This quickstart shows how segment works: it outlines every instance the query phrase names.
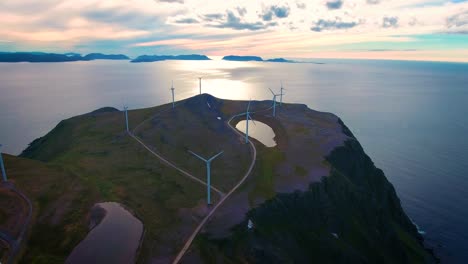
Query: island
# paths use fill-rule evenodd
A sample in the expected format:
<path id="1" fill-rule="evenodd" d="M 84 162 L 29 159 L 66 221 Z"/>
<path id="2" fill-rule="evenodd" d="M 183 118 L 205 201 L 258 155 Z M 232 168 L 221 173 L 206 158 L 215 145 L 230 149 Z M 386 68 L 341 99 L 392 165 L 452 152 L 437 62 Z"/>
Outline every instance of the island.
<path id="1" fill-rule="evenodd" d="M 91 53 L 86 55 L 83 57 L 83 60 L 129 60 L 131 59 L 127 56 L 122 54 L 109 54 L 95 53 Z"/>
<path id="2" fill-rule="evenodd" d="M 136 58 L 131 61 L 132 63 L 153 62 L 159 61 L 174 60 L 211 60 L 205 55 L 192 54 L 190 55 L 142 55 Z"/>
<path id="3" fill-rule="evenodd" d="M 45 62 L 70 62 L 79 61 L 106 60 L 130 60 L 127 56 L 120 54 L 113 55 L 115 54 L 108 55 L 100 53 L 93 53 L 83 56 L 77 53 L 71 53 L 59 54 L 55 53 L 33 52 L 0 52 L 0 62 L 32 62 L 36 63 Z"/>
<path id="4" fill-rule="evenodd" d="M 416 227 L 403 210 L 394 188 L 382 171 L 376 167 L 349 128 L 334 114 L 313 110 L 302 104 L 281 103 L 273 117 L 271 100 L 252 101 L 250 108 L 252 119 L 273 129 L 275 145 L 268 146 L 251 136 L 247 142 L 243 131 L 236 126 L 244 120 L 248 102 L 219 99 L 208 94 L 202 94 L 177 102 L 175 108 L 170 104 L 128 111 L 130 129 L 126 131 L 124 112 L 108 107 L 64 120 L 48 133 L 32 142 L 19 156 L 3 155 L 10 181 L 33 202 L 33 215 L 27 233 L 17 257 L 21 263 L 64 263 L 68 258 L 81 259 L 79 245 L 112 215 L 112 208 L 118 209 L 138 225 L 140 220 L 144 231 L 129 229 L 132 258 L 139 263 L 172 263 L 175 259 L 185 263 L 213 263 L 221 259 L 233 263 L 434 263 L 436 258 L 423 246 L 423 240 Z M 23 201 L 12 217 L 1 207 L 1 231 L 9 225 L 23 226 L 22 208 L 26 206 Z M 206 158 L 223 151 L 211 164 L 211 205 L 207 205 L 206 164 L 189 151 Z M 108 250 L 128 241 L 110 242 L 120 230 L 108 232 Z M 13 193 L 7 193 L 9 201 L 19 200 Z M 99 206 L 106 211 L 95 213 Z"/>
<path id="5" fill-rule="evenodd" d="M 285 58 L 278 58 L 268 59 L 264 60 L 263 58 L 256 56 L 243 56 L 231 55 L 227 55 L 229 56 L 225 56 L 221 59 L 229 61 L 252 61 L 267 62 L 271 62 L 290 63 L 295 63 L 296 61 L 284 59 Z"/>

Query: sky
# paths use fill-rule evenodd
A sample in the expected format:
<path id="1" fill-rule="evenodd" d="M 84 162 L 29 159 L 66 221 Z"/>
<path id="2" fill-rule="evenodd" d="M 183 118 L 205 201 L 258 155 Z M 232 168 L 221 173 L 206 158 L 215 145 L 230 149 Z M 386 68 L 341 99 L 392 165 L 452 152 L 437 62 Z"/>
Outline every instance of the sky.
<path id="1" fill-rule="evenodd" d="M 132 57 L 144 54 L 203 54 L 211 56 L 238 55 L 256 55 L 268 58 L 278 57 L 291 58 L 335 58 L 423 60 L 468 62 L 468 0 L 308 0 L 278 1 L 189 0 L 0 0 L 0 51 L 15 51 L 76 52 L 84 54 L 94 52 L 127 54 Z"/>

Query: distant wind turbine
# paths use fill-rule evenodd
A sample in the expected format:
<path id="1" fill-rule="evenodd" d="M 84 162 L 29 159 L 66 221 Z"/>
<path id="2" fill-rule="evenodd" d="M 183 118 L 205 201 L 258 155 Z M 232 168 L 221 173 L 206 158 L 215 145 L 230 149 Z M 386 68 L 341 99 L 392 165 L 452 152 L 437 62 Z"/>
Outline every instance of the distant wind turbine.
<path id="1" fill-rule="evenodd" d="M 3 182 L 6 182 L 7 181 L 7 177 L 3 161 L 3 158 L 0 150 L 0 166 L 1 169 Z M 0 143 L 0 148 L 1 150 L 2 145 Z"/>
<path id="2" fill-rule="evenodd" d="M 283 90 L 285 90 L 283 86 L 283 82 L 281 81 L 280 96 L 280 106 L 282 106 L 282 97 L 284 94 L 283 95 Z"/>
<path id="3" fill-rule="evenodd" d="M 281 94 L 275 94 L 269 87 L 269 89 L 273 95 L 273 117 L 277 116 L 276 115 L 276 100 L 277 96 L 283 95 Z"/>
<path id="4" fill-rule="evenodd" d="M 254 122 L 250 115 L 249 108 L 250 108 L 251 100 L 250 100 L 247 107 L 246 116 L 246 134 L 245 139 L 246 143 L 249 143 L 248 130 L 249 123 L 249 119 L 253 122 Z"/>
<path id="5" fill-rule="evenodd" d="M 198 77 L 199 79 L 199 94 L 201 95 L 202 94 L 201 89 L 201 83 L 202 77 Z"/>
<path id="6" fill-rule="evenodd" d="M 176 107 L 175 106 L 174 99 L 174 92 L 175 88 L 173 86 L 173 80 L 172 83 L 171 87 L 172 93 L 172 108 Z"/>
<path id="7" fill-rule="evenodd" d="M 211 171 L 211 161 L 212 161 L 217 157 L 223 153 L 225 151 L 222 151 L 215 155 L 209 159 L 208 160 L 189 150 L 189 152 L 198 158 L 206 162 L 207 176 L 207 204 L 210 205 L 211 205 Z"/>
<path id="8" fill-rule="evenodd" d="M 125 117 L 126 125 L 126 130 L 128 134 L 129 132 L 128 117 L 128 107 L 126 106 L 124 106 Z"/>

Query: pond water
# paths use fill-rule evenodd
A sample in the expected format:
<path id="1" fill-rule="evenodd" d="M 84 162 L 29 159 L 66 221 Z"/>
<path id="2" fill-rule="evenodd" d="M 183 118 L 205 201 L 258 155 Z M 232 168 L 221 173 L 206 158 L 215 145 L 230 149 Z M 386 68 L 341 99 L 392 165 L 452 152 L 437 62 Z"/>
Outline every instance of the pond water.
<path id="1" fill-rule="evenodd" d="M 253 121 L 255 122 L 250 121 L 249 124 L 249 137 L 255 138 L 267 147 L 272 147 L 276 146 L 276 143 L 274 139 L 275 135 L 275 134 L 272 128 L 264 123 L 263 123 L 259 121 Z M 246 120 L 242 120 L 236 125 L 236 129 L 237 129 L 245 134 L 246 130 Z"/>
<path id="2" fill-rule="evenodd" d="M 114 202 L 100 203 L 95 205 L 92 210 L 105 210 L 105 215 L 101 222 L 89 232 L 85 239 L 76 246 L 66 261 L 66 263 L 72 264 L 85 263 L 89 264 L 94 263 L 135 263 L 136 259 L 136 255 L 143 231 L 143 223 L 119 204 Z"/>

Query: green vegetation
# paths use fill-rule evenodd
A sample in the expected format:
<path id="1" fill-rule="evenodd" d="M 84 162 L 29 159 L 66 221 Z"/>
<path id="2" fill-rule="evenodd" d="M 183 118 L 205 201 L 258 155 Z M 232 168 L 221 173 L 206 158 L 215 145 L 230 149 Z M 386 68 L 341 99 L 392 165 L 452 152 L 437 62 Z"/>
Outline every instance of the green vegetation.
<path id="1" fill-rule="evenodd" d="M 300 176 L 306 176 L 307 174 L 308 173 L 306 169 L 301 166 L 297 165 L 294 168 L 294 173 Z"/>
<path id="2" fill-rule="evenodd" d="M 257 147 L 257 158 L 253 173 L 238 192 L 246 192 L 245 200 L 256 207 L 250 210 L 243 222 L 235 226 L 231 237 L 215 240 L 203 233 L 195 239 L 196 252 L 208 263 L 272 263 L 350 262 L 389 263 L 423 262 L 431 259 L 422 246 L 415 228 L 404 213 L 393 188 L 382 173 L 364 153 L 357 142 L 352 140 L 345 146 L 337 149 L 329 156 L 327 164 L 331 169 L 331 176 L 312 184 L 305 192 L 277 193 L 279 163 L 293 162 L 287 171 L 304 177 L 312 167 L 307 167 L 309 159 L 314 158 L 314 164 L 324 164 L 320 152 L 321 142 L 308 140 L 294 146 L 299 148 L 300 162 L 287 156 L 292 147 L 288 142 L 294 133 L 317 135 L 321 125 L 334 129 L 330 116 L 314 122 L 318 128 L 305 133 L 307 128 L 288 126 L 257 113 L 257 118 L 265 118 L 275 131 L 278 144 L 276 148 Z M 121 203 L 132 210 L 143 222 L 146 230 L 138 263 L 171 258 L 204 215 L 205 187 L 181 174 L 158 160 L 124 131 L 124 114 L 111 109 L 106 109 L 64 120 L 47 135 L 35 141 L 19 157 L 5 156 L 10 178 L 34 201 L 34 215 L 32 228 L 21 263 L 63 263 L 72 250 L 88 233 L 89 209 L 97 202 L 112 201 Z M 202 162 L 188 153 L 188 149 L 207 157 L 224 150 L 224 154 L 214 161 L 212 169 L 212 184 L 227 193 L 243 177 L 251 161 L 250 149 L 224 122 L 228 117 L 245 109 L 245 103 L 220 100 L 203 94 L 180 102 L 174 111 L 169 105 L 129 111 L 130 126 L 134 128 L 142 123 L 134 133 L 148 146 L 200 179 L 205 179 L 205 167 Z M 255 227 L 252 232 L 245 229 L 247 217 L 253 220 Z M 254 107 L 266 107 L 269 103 L 260 103 Z M 297 113 L 304 113 L 303 107 L 297 107 Z M 303 115 L 317 117 L 307 112 Z"/>
<path id="3" fill-rule="evenodd" d="M 255 199 L 260 197 L 266 200 L 270 199 L 276 195 L 275 188 L 275 169 L 277 164 L 284 159 L 283 153 L 277 148 L 266 148 L 259 145 L 257 152 L 257 157 L 256 168 L 253 174 L 252 179 L 254 183 L 254 187 L 250 193 L 249 191 L 249 196 L 250 204 L 252 204 Z"/>
<path id="4" fill-rule="evenodd" d="M 207 238 L 198 241 L 197 247 L 200 252 L 210 251 L 219 258 L 231 259 L 233 263 L 362 263 L 425 263 L 435 261 L 422 246 L 417 230 L 403 212 L 392 186 L 385 178 L 381 170 L 375 168 L 371 160 L 365 155 L 357 140 L 347 141 L 346 146 L 338 148 L 327 158 L 332 168 L 331 175 L 311 185 L 307 191 L 278 194 L 258 207 L 248 212 L 246 219 L 252 219 L 255 225 L 254 230 L 247 230 L 245 221 L 236 226 L 231 236 L 221 240 L 211 240 Z"/>

